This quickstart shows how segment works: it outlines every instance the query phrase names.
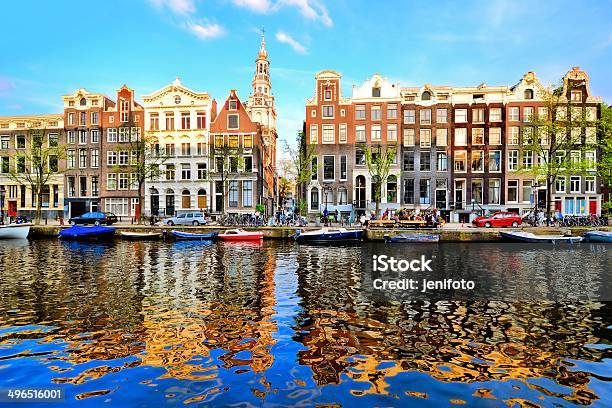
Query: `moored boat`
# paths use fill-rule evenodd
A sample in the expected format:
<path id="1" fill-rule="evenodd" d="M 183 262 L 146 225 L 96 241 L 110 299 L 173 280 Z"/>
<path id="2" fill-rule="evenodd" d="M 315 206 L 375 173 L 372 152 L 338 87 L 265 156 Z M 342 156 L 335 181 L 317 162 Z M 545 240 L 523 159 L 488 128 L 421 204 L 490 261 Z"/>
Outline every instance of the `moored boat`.
<path id="1" fill-rule="evenodd" d="M 263 240 L 263 233 L 256 231 L 246 231 L 239 229 L 229 229 L 231 230 L 226 230 L 223 234 L 219 234 L 219 238 L 225 241 L 244 241 Z"/>
<path id="2" fill-rule="evenodd" d="M 121 231 L 120 234 L 121 238 L 132 240 L 154 240 L 159 239 L 164 235 L 160 232 L 137 232 L 125 231 Z"/>
<path id="3" fill-rule="evenodd" d="M 96 226 L 82 226 L 76 225 L 68 228 L 64 229 L 59 232 L 59 238 L 63 239 L 81 241 L 98 241 L 109 240 L 113 238 L 116 230 L 114 227 Z"/>
<path id="4" fill-rule="evenodd" d="M 294 236 L 295 240 L 300 243 L 341 243 L 358 242 L 362 239 L 363 230 L 359 229 L 353 230 L 348 230 L 344 228 L 321 228 L 323 229 L 313 231 L 301 232 L 298 230 Z"/>
<path id="5" fill-rule="evenodd" d="M 575 243 L 581 242 L 584 239 L 581 237 L 570 236 L 556 235 L 536 235 L 532 233 L 528 232 L 520 231 L 511 231 L 507 232 L 499 231 L 500 235 L 505 239 L 516 242 L 539 243 L 554 243 L 558 242 Z"/>
<path id="6" fill-rule="evenodd" d="M 175 230 L 171 230 L 171 234 L 175 239 L 182 240 L 193 240 L 208 241 L 215 240 L 219 236 L 219 232 L 215 231 L 208 233 L 194 233 L 184 232 Z"/>
<path id="7" fill-rule="evenodd" d="M 407 233 L 403 233 L 393 236 L 385 235 L 384 237 L 386 242 L 393 243 L 435 243 L 439 242 L 439 235 L 433 234 Z"/>
<path id="8" fill-rule="evenodd" d="M 5 225 L 0 226 L 0 239 L 23 239 L 27 238 L 30 230 L 31 224 L 11 224 Z"/>
<path id="9" fill-rule="evenodd" d="M 584 234 L 584 238 L 585 242 L 602 243 L 612 243 L 612 231 L 589 231 Z"/>

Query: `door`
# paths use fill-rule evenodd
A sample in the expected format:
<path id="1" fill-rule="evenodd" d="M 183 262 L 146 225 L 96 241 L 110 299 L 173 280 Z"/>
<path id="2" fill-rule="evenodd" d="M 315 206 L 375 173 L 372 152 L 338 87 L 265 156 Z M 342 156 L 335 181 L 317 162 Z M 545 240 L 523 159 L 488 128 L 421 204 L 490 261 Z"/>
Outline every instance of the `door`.
<path id="1" fill-rule="evenodd" d="M 598 214 L 597 213 L 597 201 L 593 200 L 589 201 L 589 214 L 594 215 Z"/>
<path id="2" fill-rule="evenodd" d="M 151 198 L 151 214 L 157 216 L 159 212 L 159 195 L 152 195 Z"/>
<path id="3" fill-rule="evenodd" d="M 7 214 L 9 217 L 13 217 L 17 216 L 17 202 L 15 201 L 9 201 L 8 204 L 8 209 Z"/>

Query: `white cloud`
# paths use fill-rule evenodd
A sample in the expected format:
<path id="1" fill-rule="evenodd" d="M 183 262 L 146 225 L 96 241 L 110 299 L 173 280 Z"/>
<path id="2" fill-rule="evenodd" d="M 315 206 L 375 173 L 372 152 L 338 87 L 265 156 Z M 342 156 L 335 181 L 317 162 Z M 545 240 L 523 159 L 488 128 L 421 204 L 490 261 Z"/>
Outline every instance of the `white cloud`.
<path id="1" fill-rule="evenodd" d="M 289 45 L 298 53 L 303 54 L 307 54 L 307 49 L 300 43 L 294 39 L 288 34 L 285 33 L 281 31 L 280 31 L 276 33 L 276 40 L 282 43 L 288 44 Z"/>
<path id="2" fill-rule="evenodd" d="M 322 22 L 325 26 L 330 27 L 333 25 L 333 21 L 332 21 L 326 8 L 319 0 L 278 0 L 278 6 L 289 6 L 296 7 L 304 17 L 313 20 L 318 20 Z"/>
<path id="3" fill-rule="evenodd" d="M 254 12 L 261 13 L 266 13 L 270 11 L 272 7 L 272 4 L 270 0 L 232 0 L 235 6 L 248 9 Z"/>
<path id="4" fill-rule="evenodd" d="M 185 25 L 186 29 L 191 32 L 199 38 L 203 40 L 206 40 L 218 37 L 223 35 L 224 31 L 223 27 L 218 24 L 214 23 L 208 24 L 203 24 L 191 22 L 187 22 Z"/>
<path id="5" fill-rule="evenodd" d="M 175 14 L 182 15 L 187 15 L 192 14 L 196 12 L 195 0 L 149 0 L 156 8 L 161 9 L 166 8 Z"/>

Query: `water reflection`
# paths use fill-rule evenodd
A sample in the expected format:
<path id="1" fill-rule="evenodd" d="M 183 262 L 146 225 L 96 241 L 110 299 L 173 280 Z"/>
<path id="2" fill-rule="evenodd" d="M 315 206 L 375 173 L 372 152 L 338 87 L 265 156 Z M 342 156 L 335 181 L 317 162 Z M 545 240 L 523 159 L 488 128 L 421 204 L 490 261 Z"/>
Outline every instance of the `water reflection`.
<path id="1" fill-rule="evenodd" d="M 546 302 L 394 300 L 372 295 L 364 269 L 362 247 L 307 247 L 288 243 L 236 244 L 120 242 L 113 244 L 60 243 L 52 240 L 0 246 L 0 388 L 9 384 L 60 385 L 67 388 L 68 405 L 90 400 L 115 402 L 122 405 L 206 403 L 210 405 L 251 404 L 337 404 L 398 405 L 411 400 L 434 405 L 465 402 L 472 405 L 488 401 L 524 404 L 611 404 L 605 392 L 610 380 L 610 302 Z M 487 258 L 492 266 L 507 258 L 517 274 L 526 274 L 546 256 L 528 251 L 507 253 L 500 249 Z M 557 262 L 589 262 L 587 256 L 607 256 L 605 250 L 585 247 L 585 252 L 572 253 Z M 457 246 L 457 262 L 476 255 L 470 247 Z M 585 271 L 601 279 L 602 270 Z M 453 247 L 443 248 L 450 257 Z"/>

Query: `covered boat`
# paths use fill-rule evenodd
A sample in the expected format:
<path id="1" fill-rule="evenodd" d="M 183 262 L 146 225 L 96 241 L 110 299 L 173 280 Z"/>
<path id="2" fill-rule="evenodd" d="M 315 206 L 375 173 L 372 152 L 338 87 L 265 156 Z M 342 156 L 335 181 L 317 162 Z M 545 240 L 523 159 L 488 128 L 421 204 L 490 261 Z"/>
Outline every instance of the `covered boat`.
<path id="1" fill-rule="evenodd" d="M 612 232 L 610 231 L 589 231 L 584 234 L 584 239 L 586 242 L 601 243 L 612 243 Z"/>
<path id="2" fill-rule="evenodd" d="M 0 239 L 23 239 L 27 238 L 30 230 L 31 224 L 11 224 L 5 225 L 0 226 Z"/>
<path id="3" fill-rule="evenodd" d="M 359 229 L 355 230 L 348 230 L 344 228 L 324 228 L 319 230 L 303 232 L 303 233 L 298 230 L 294 236 L 295 240 L 300 243 L 337 243 L 358 242 L 362 239 L 363 230 Z"/>
<path id="4" fill-rule="evenodd" d="M 175 230 L 171 230 L 171 234 L 175 239 L 182 240 L 195 240 L 206 241 L 215 240 L 219 236 L 219 232 L 215 231 L 208 233 L 194 233 L 184 232 Z"/>
<path id="5" fill-rule="evenodd" d="M 86 241 L 95 240 L 93 241 L 109 240 L 113 238 L 116 230 L 114 227 L 98 226 L 83 226 L 75 225 L 60 231 L 58 236 L 62 239 L 81 241 Z"/>
<path id="6" fill-rule="evenodd" d="M 120 234 L 121 238 L 132 240 L 154 240 L 159 239 L 164 235 L 160 232 L 137 232 L 125 231 L 121 231 Z"/>
<path id="7" fill-rule="evenodd" d="M 384 237 L 386 242 L 395 243 L 434 243 L 439 242 L 439 235 L 433 234 L 407 233 L 403 233 L 393 236 L 385 235 Z"/>
<path id="8" fill-rule="evenodd" d="M 557 235 L 536 235 L 532 233 L 528 232 L 520 231 L 511 231 L 507 232 L 499 232 L 502 237 L 508 240 L 516 242 L 541 243 L 554 243 L 558 242 L 577 243 L 582 241 L 584 239 L 580 237 Z"/>
<path id="9" fill-rule="evenodd" d="M 263 233 L 256 231 L 246 231 L 239 229 L 229 229 L 231 230 L 226 230 L 223 234 L 219 234 L 219 238 L 225 241 L 242 241 L 263 240 Z"/>

